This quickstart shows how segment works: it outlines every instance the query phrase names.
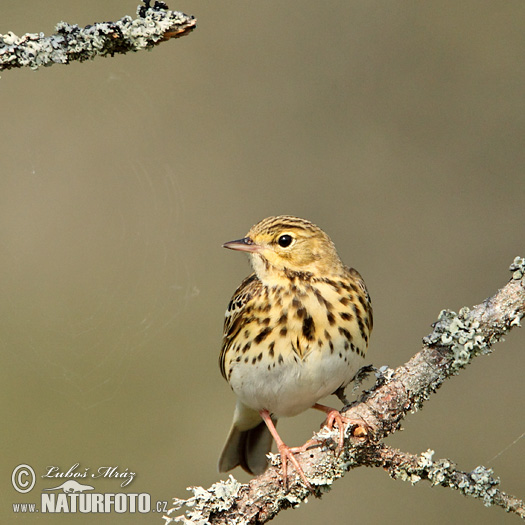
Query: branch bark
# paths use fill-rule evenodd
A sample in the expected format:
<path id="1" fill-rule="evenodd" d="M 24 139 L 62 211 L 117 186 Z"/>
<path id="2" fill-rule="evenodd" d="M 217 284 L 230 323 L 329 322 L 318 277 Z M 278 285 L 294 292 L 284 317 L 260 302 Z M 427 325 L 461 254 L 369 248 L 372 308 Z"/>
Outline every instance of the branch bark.
<path id="1" fill-rule="evenodd" d="M 136 19 L 126 16 L 116 22 L 100 22 L 83 28 L 63 22 L 57 24 L 55 33 L 47 37 L 42 33 L 26 33 L 21 38 L 11 32 L 0 36 L 0 71 L 14 68 L 27 67 L 34 69 L 55 64 L 68 64 L 73 61 L 83 61 L 92 59 L 98 56 L 106 56 L 148 49 L 164 41 L 186 35 L 196 27 L 196 19 L 181 12 L 169 10 L 164 2 L 157 1 L 150 7 L 150 0 L 144 0 L 144 5 L 138 5 Z"/>
<path id="2" fill-rule="evenodd" d="M 520 326 L 520 320 L 525 314 L 525 259 L 516 257 L 510 268 L 513 273 L 511 280 L 495 294 L 470 310 L 464 306 L 458 314 L 447 310 L 441 312 L 431 334 L 423 339 L 423 348 L 406 363 L 394 370 L 384 367 L 376 372 L 376 385 L 343 411 L 348 418 L 362 420 L 367 424 L 369 433 L 367 437 L 353 437 L 351 425 L 345 431 L 345 444 L 343 452 L 337 457 L 333 452 L 338 436 L 337 430 L 323 429 L 315 436 L 325 444 L 297 456 L 318 497 L 329 490 L 332 483 L 350 470 L 360 466 L 383 467 L 393 478 L 409 481 L 413 484 L 426 479 L 432 484 L 453 488 L 468 496 L 483 500 L 486 506 L 496 505 L 525 519 L 525 502 L 499 490 L 499 479 L 494 477 L 491 469 L 479 465 L 471 472 L 460 471 L 453 462 L 447 459 L 434 460 L 432 450 L 416 455 L 395 450 L 384 444 L 381 440 L 399 429 L 401 422 L 408 413 L 421 409 L 425 401 L 451 376 L 457 374 L 477 356 L 490 353 L 493 345 L 515 326 Z M 164 518 L 167 522 L 227 524 L 232 523 L 265 523 L 281 511 L 299 504 L 311 495 L 298 477 L 290 473 L 288 493 L 282 489 L 279 455 L 271 454 L 271 466 L 264 474 L 243 485 L 230 476 L 227 481 L 219 481 L 209 488 L 191 487 L 194 496 L 186 500 L 175 499 L 174 506 Z"/>

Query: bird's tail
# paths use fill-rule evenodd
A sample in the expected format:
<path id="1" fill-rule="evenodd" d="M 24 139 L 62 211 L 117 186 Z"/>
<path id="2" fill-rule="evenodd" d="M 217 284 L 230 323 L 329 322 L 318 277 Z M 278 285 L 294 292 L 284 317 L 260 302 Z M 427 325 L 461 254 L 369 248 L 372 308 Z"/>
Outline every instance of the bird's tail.
<path id="1" fill-rule="evenodd" d="M 226 472 L 240 465 L 247 472 L 254 475 L 258 475 L 264 472 L 268 465 L 266 455 L 270 452 L 273 439 L 266 425 L 257 412 L 247 407 L 238 401 L 235 411 L 233 423 L 219 460 L 218 468 L 220 472 Z"/>

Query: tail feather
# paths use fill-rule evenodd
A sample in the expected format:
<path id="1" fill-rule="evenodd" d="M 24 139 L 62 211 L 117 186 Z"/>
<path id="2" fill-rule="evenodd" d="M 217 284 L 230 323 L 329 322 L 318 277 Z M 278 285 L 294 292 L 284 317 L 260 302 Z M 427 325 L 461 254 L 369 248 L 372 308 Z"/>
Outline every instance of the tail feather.
<path id="1" fill-rule="evenodd" d="M 268 462 L 266 456 L 271 450 L 273 439 L 265 423 L 260 418 L 258 413 L 238 404 L 236 408 L 233 424 L 220 457 L 218 466 L 219 472 L 226 472 L 240 465 L 244 470 L 253 475 L 258 475 L 264 472 L 268 466 Z M 250 428 L 245 428 L 250 425 L 254 425 Z"/>

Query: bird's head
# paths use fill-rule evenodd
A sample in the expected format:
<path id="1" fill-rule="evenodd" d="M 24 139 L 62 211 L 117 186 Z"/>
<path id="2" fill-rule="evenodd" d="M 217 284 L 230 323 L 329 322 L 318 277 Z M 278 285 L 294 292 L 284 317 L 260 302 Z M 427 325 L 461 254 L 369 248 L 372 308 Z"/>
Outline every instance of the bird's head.
<path id="1" fill-rule="evenodd" d="M 274 281 L 284 274 L 288 273 L 295 274 L 309 274 L 328 277 L 336 275 L 343 271 L 343 265 L 330 238 L 317 226 L 306 220 L 291 216 L 278 216 L 267 218 L 253 226 L 244 238 L 226 243 L 222 246 L 230 249 L 249 252 L 252 265 L 258 277 L 264 282 Z"/>

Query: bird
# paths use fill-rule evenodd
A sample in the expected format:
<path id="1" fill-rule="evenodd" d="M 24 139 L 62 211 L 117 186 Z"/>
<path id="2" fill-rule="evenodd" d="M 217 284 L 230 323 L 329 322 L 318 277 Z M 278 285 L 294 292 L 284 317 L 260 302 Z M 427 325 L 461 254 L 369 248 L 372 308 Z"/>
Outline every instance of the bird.
<path id="1" fill-rule="evenodd" d="M 225 248 L 248 253 L 253 272 L 243 280 L 232 296 L 225 314 L 223 339 L 219 359 L 221 373 L 237 396 L 232 426 L 219 459 L 219 472 L 226 472 L 240 466 L 252 475 L 262 474 L 268 466 L 267 456 L 275 439 L 281 457 L 283 484 L 286 489 L 288 481 L 287 464 L 291 462 L 307 487 L 313 490 L 295 454 L 306 449 L 310 441 L 301 447 L 291 448 L 284 443 L 276 429 L 277 419 L 284 417 L 292 417 L 312 408 L 325 412 L 328 426 L 338 425 L 340 433 L 339 448 L 344 440 L 344 423 L 350 423 L 337 410 L 318 403 L 322 398 L 334 393 L 340 393 L 352 380 L 364 361 L 373 325 L 373 314 L 370 297 L 363 279 L 358 271 L 343 264 L 330 237 L 320 228 L 308 220 L 289 215 L 268 217 L 254 225 L 245 237 L 222 244 Z"/>

